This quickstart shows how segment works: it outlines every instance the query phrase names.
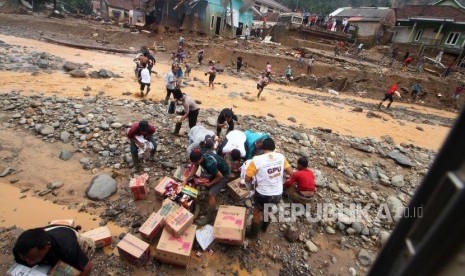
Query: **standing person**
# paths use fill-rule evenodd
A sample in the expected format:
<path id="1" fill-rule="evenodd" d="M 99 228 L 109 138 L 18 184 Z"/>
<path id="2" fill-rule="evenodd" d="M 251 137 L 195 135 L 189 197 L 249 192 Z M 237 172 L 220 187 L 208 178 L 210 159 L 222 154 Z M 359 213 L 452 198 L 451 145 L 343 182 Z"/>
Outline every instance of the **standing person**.
<path id="1" fill-rule="evenodd" d="M 134 165 L 134 168 L 136 172 L 140 170 L 140 165 L 138 153 L 138 148 L 144 148 L 145 145 L 136 138 L 139 136 L 143 136 L 143 138 L 151 143 L 153 147 L 150 153 L 150 157 L 152 161 L 157 148 L 156 142 L 154 138 L 155 128 L 153 125 L 148 123 L 148 121 L 142 120 L 142 121 L 134 123 L 133 124 L 127 133 L 127 137 L 130 141 L 130 149 Z"/>
<path id="2" fill-rule="evenodd" d="M 286 79 L 289 81 L 293 80 L 292 79 L 292 70 L 290 65 L 288 65 L 285 71 Z"/>
<path id="3" fill-rule="evenodd" d="M 298 63 L 297 61 L 298 67 L 302 68 L 303 67 L 304 59 L 304 55 L 303 51 L 301 51 L 299 52 Z"/>
<path id="4" fill-rule="evenodd" d="M 133 61 L 134 61 L 136 65 L 135 72 L 135 77 L 138 78 L 139 78 L 140 72 L 143 68 L 143 64 L 147 64 L 149 62 L 148 58 L 144 56 L 145 51 L 144 53 L 140 53 L 135 57 Z"/>
<path id="5" fill-rule="evenodd" d="M 194 99 L 178 90 L 176 90 L 173 94 L 174 97 L 176 101 L 181 101 L 184 108 L 183 115 L 176 124 L 174 134 L 178 135 L 182 125 L 182 121 L 186 119 L 188 119 L 189 124 L 189 128 L 190 128 L 194 127 L 197 123 L 197 118 L 199 114 L 199 108 Z"/>
<path id="6" fill-rule="evenodd" d="M 216 69 L 213 61 L 209 61 L 209 70 L 204 74 L 207 75 L 208 73 L 209 77 L 209 87 L 211 87 L 213 91 L 214 89 L 214 81 L 216 77 Z"/>
<path id="7" fill-rule="evenodd" d="M 335 56 L 341 55 L 340 54 L 340 46 L 339 41 L 336 41 L 334 48 L 334 52 Z"/>
<path id="8" fill-rule="evenodd" d="M 291 202 L 296 203 L 301 203 L 303 204 L 310 203 L 316 191 L 315 184 L 315 178 L 313 173 L 308 167 L 308 160 L 304 157 L 300 157 L 297 162 L 297 171 L 294 172 L 288 180 L 284 183 L 287 193 L 290 198 Z"/>
<path id="9" fill-rule="evenodd" d="M 189 77 L 190 73 L 192 69 L 190 65 L 186 62 L 184 63 L 185 67 L 185 70 L 184 75 L 187 77 Z"/>
<path id="10" fill-rule="evenodd" d="M 145 96 L 147 96 L 150 91 L 151 78 L 150 73 L 147 67 L 147 64 L 143 64 L 143 68 L 139 73 L 140 92 L 141 98 L 144 98 L 144 90 L 145 86 L 147 87 Z"/>
<path id="11" fill-rule="evenodd" d="M 150 74 L 152 73 L 152 69 L 155 65 L 156 64 L 156 60 L 154 56 L 152 54 L 151 55 L 149 51 L 145 51 L 144 53 L 144 57 L 146 57 L 148 61 L 147 68 Z"/>
<path id="12" fill-rule="evenodd" d="M 189 179 L 193 176 L 200 166 L 208 174 L 209 182 L 202 184 L 200 184 L 208 188 L 208 208 L 205 217 L 196 221 L 197 226 L 203 226 L 214 221 L 214 216 L 216 209 L 216 197 L 219 192 L 224 189 L 229 181 L 230 170 L 224 159 L 217 154 L 209 151 L 202 153 L 199 149 L 195 149 L 189 154 L 190 161 L 194 164 L 194 168 L 183 183 L 185 185 Z"/>
<path id="13" fill-rule="evenodd" d="M 80 271 L 80 276 L 90 276 L 93 266 L 93 264 L 80 246 L 77 231 L 71 227 L 51 225 L 46 227 L 30 229 L 23 232 L 17 239 L 12 251 L 16 262 L 19 264 L 31 267 L 38 265 L 42 265 L 55 266 L 60 260 Z"/>
<path id="14" fill-rule="evenodd" d="M 443 72 L 442 77 L 446 78 L 451 72 L 453 68 L 454 64 L 453 66 L 453 63 L 449 63 L 449 64 L 444 71 L 444 74 Z"/>
<path id="15" fill-rule="evenodd" d="M 267 61 L 266 68 L 266 76 L 270 81 L 271 77 L 271 68 L 272 68 L 270 63 L 268 62 Z"/>
<path id="16" fill-rule="evenodd" d="M 411 93 L 413 101 L 414 100 L 416 100 L 417 95 L 421 92 L 422 88 L 420 81 L 417 81 L 412 87 L 412 93 Z"/>
<path id="17" fill-rule="evenodd" d="M 422 54 L 419 59 L 417 64 L 416 71 L 417 72 L 421 72 L 423 69 L 425 62 L 425 56 Z"/>
<path id="18" fill-rule="evenodd" d="M 284 173 L 291 175 L 294 171 L 282 153 L 273 152 L 275 151 L 275 144 L 272 138 L 268 138 L 263 141 L 262 148 L 264 152 L 261 156 L 255 156 L 247 167 L 245 180 L 250 183 L 255 178 L 257 184 L 254 196 L 254 204 L 252 224 L 250 230 L 245 234 L 250 238 L 254 239 L 257 238 L 260 228 L 265 232 L 267 231 L 270 221 L 265 220 L 261 226 L 262 214 L 266 208 L 265 204 L 278 204 L 282 196 L 284 180 L 283 182 Z"/>
<path id="19" fill-rule="evenodd" d="M 248 25 L 246 25 L 245 35 L 245 39 L 248 40 L 250 36 L 250 27 L 249 29 Z"/>
<path id="20" fill-rule="evenodd" d="M 403 58 L 404 62 L 407 58 L 409 58 L 410 53 L 408 49 L 407 49 Z"/>
<path id="21" fill-rule="evenodd" d="M 268 78 L 267 78 L 263 72 L 261 72 L 257 83 L 258 95 L 257 93 L 257 98 L 259 98 L 265 86 L 267 86 L 269 82 Z"/>
<path id="22" fill-rule="evenodd" d="M 202 63 L 204 55 L 204 51 L 202 48 L 200 51 L 199 49 L 197 56 L 198 60 L 198 64 L 201 65 L 202 65 Z"/>
<path id="23" fill-rule="evenodd" d="M 183 48 L 185 39 L 183 36 L 180 36 L 178 42 L 178 46 L 182 46 Z"/>
<path id="24" fill-rule="evenodd" d="M 307 74 L 310 74 L 312 71 L 314 63 L 315 59 L 314 61 L 313 55 L 311 55 L 308 60 L 307 63 Z"/>
<path id="25" fill-rule="evenodd" d="M 176 90 L 177 84 L 176 73 L 177 75 L 177 67 L 174 65 L 172 65 L 171 70 L 165 75 L 164 79 L 167 93 L 165 99 L 164 104 L 167 105 L 168 105 L 169 100 L 172 93 Z"/>
<path id="26" fill-rule="evenodd" d="M 441 49 L 435 59 L 435 61 L 437 64 L 441 63 L 441 62 L 443 55 L 444 51 L 445 50 Z"/>
<path id="27" fill-rule="evenodd" d="M 382 101 L 379 103 L 378 108 L 379 110 L 381 107 L 383 102 L 387 100 L 389 100 L 390 101 L 387 106 L 388 110 L 389 109 L 393 101 L 393 97 L 394 93 L 398 90 L 398 86 L 401 82 L 399 80 L 398 82 L 392 85 L 387 92 L 384 97 Z"/>
<path id="28" fill-rule="evenodd" d="M 403 66 L 408 67 L 409 64 L 413 62 L 412 61 L 415 59 L 412 57 L 408 57 L 404 60 L 403 65 Z"/>
<path id="29" fill-rule="evenodd" d="M 458 100 L 461 94 L 464 92 L 465 88 L 465 84 L 461 84 L 461 85 L 457 87 L 454 93 L 453 98 L 454 100 Z"/>
<path id="30" fill-rule="evenodd" d="M 393 50 L 391 54 L 391 60 L 389 64 L 391 67 L 397 58 L 399 53 L 398 54 L 399 50 L 399 47 L 396 46 Z"/>
<path id="31" fill-rule="evenodd" d="M 236 63 L 237 67 L 237 73 L 239 73 L 241 69 L 242 65 L 243 59 L 240 55 L 239 57 L 238 55 Z"/>
<path id="32" fill-rule="evenodd" d="M 239 125 L 237 116 L 234 113 L 231 108 L 224 108 L 220 113 L 217 119 L 217 136 L 221 136 L 222 128 L 228 125 L 228 128 L 226 133 L 228 133 L 233 130 L 234 130 L 234 121 L 236 121 Z"/>

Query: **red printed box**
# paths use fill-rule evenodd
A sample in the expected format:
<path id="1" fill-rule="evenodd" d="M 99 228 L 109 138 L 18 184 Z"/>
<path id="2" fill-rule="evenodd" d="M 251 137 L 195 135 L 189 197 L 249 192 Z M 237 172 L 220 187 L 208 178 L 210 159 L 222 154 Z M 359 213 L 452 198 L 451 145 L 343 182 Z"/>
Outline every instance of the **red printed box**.
<path id="1" fill-rule="evenodd" d="M 173 235 L 165 229 L 162 233 L 156 249 L 155 258 L 164 263 L 185 267 L 188 266 L 193 245 L 195 237 L 196 229 L 196 225 L 190 225 L 184 232 L 181 236 L 177 237 Z"/>
<path id="2" fill-rule="evenodd" d="M 165 229 L 169 232 L 176 236 L 180 236 L 189 226 L 193 224 L 194 217 L 192 213 L 191 213 L 186 209 L 184 207 L 180 206 L 175 212 L 169 215 L 166 219 L 166 224 Z"/>
<path id="3" fill-rule="evenodd" d="M 245 233 L 246 207 L 243 207 L 221 205 L 219 208 L 215 221 L 214 226 L 213 235 L 216 241 L 223 243 L 240 245 L 244 243 Z"/>
<path id="4" fill-rule="evenodd" d="M 82 236 L 92 239 L 96 248 L 98 248 L 106 246 L 111 245 L 112 241 L 112 236 L 110 230 L 107 225 L 103 227 L 100 227 L 89 231 L 82 234 Z"/>
<path id="5" fill-rule="evenodd" d="M 157 197 L 163 198 L 172 196 L 178 193 L 178 187 L 180 183 L 169 177 L 165 177 L 159 181 L 154 190 Z"/>
<path id="6" fill-rule="evenodd" d="M 117 248 L 120 256 L 129 262 L 136 265 L 145 263 L 150 257 L 150 253 L 149 244 L 132 235 L 128 233 L 117 245 Z"/>
<path id="7" fill-rule="evenodd" d="M 140 175 L 133 178 L 131 178 L 129 185 L 133 199 L 136 200 L 140 200 L 147 199 L 147 182 L 149 178 L 148 174 L 144 174 Z"/>

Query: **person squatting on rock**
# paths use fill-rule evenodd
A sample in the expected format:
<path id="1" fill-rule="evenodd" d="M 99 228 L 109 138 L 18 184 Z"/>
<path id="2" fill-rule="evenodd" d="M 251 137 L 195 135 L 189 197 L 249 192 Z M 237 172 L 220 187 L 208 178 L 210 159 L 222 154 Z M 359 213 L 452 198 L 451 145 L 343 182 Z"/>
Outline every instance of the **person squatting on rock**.
<path id="1" fill-rule="evenodd" d="M 257 89 L 258 91 L 257 98 L 260 98 L 260 96 L 265 86 L 267 86 L 269 82 L 268 78 L 267 78 L 263 72 L 261 72 L 257 84 Z"/>
<path id="2" fill-rule="evenodd" d="M 206 177 L 210 180 L 206 183 L 201 184 L 208 188 L 208 206 L 205 217 L 197 220 L 196 224 L 199 226 L 205 225 L 214 221 L 214 217 L 216 209 L 216 197 L 220 190 L 224 189 L 229 181 L 230 170 L 224 159 L 214 152 L 209 151 L 202 153 L 199 149 L 195 149 L 189 154 L 190 161 L 194 164 L 194 168 L 191 173 L 186 179 L 190 179 L 197 170 L 200 165 L 206 173 Z M 187 180 L 182 183 L 186 185 Z"/>
<path id="3" fill-rule="evenodd" d="M 176 101 L 181 101 L 182 105 L 183 105 L 184 109 L 182 113 L 182 117 L 176 122 L 175 129 L 173 133 L 173 134 L 178 135 L 182 125 L 182 121 L 184 121 L 187 117 L 189 124 L 189 128 L 193 128 L 197 123 L 197 118 L 199 114 L 199 108 L 194 99 L 179 90 L 175 90 L 174 94 L 173 95 Z"/>
<path id="4" fill-rule="evenodd" d="M 130 149 L 134 165 L 134 168 L 136 172 L 140 171 L 140 163 L 138 151 L 139 148 L 144 148 L 145 144 L 141 142 L 138 136 L 142 136 L 145 140 L 150 142 L 152 144 L 152 148 L 150 154 L 150 159 L 154 160 L 153 159 L 155 153 L 157 148 L 157 145 L 154 136 L 155 131 L 155 127 L 151 124 L 144 120 L 134 123 L 128 131 L 127 136 L 130 141 Z"/>
<path id="5" fill-rule="evenodd" d="M 59 260 L 81 271 L 80 276 L 90 276 L 93 264 L 80 246 L 80 242 L 77 231 L 73 228 L 66 226 L 51 225 L 46 227 L 30 229 L 23 232 L 18 238 L 13 248 L 13 253 L 16 263 L 31 267 L 39 265 L 55 266 Z"/>
<path id="6" fill-rule="evenodd" d="M 242 162 L 246 155 L 245 144 L 247 138 L 244 132 L 237 130 L 231 130 L 221 142 L 217 149 L 217 153 L 224 158 L 228 165 L 231 169 L 231 172 L 239 176 L 241 168 Z"/>
<path id="7" fill-rule="evenodd" d="M 382 100 L 379 104 L 378 107 L 378 109 L 380 109 L 384 101 L 388 100 L 390 101 L 387 106 L 388 110 L 389 109 L 393 101 L 393 96 L 397 91 L 399 87 L 397 86 L 402 82 L 398 81 L 397 83 L 393 84 L 385 94 L 384 98 Z"/>
<path id="8" fill-rule="evenodd" d="M 265 204 L 278 204 L 282 196 L 284 183 L 283 178 L 285 173 L 289 175 L 293 174 L 293 169 L 286 159 L 283 154 L 274 152 L 275 148 L 274 140 L 270 138 L 265 138 L 263 142 L 262 148 L 264 152 L 263 155 L 255 156 L 247 167 L 245 181 L 250 182 L 255 178 L 257 184 L 254 196 L 254 204 L 252 224 L 248 232 L 246 232 L 246 236 L 253 239 L 258 237 L 258 233 L 260 229 L 265 232 L 266 232 L 271 221 L 265 220 L 261 225 L 263 212 L 264 212 Z"/>
<path id="9" fill-rule="evenodd" d="M 204 144 L 206 136 L 210 137 L 214 137 L 212 138 L 215 139 L 215 135 L 213 131 L 208 129 L 201 125 L 196 125 L 190 129 L 188 134 L 189 144 L 188 148 L 186 150 L 189 156 L 192 151 L 192 150 L 196 148 L 200 148 L 202 152 L 206 149 Z"/>
<path id="10" fill-rule="evenodd" d="M 284 184 L 284 186 L 291 202 L 305 204 L 310 203 L 316 191 L 315 184 L 315 178 L 313 173 L 308 167 L 308 160 L 304 157 L 300 157 L 297 162 L 297 170 L 291 176 Z"/>
<path id="11" fill-rule="evenodd" d="M 147 67 L 147 64 L 144 63 L 142 66 L 143 66 L 143 69 L 139 71 L 139 75 L 140 91 L 141 98 L 143 98 L 148 95 L 148 94 L 150 91 L 151 79 L 150 72 Z M 144 94 L 144 88 L 147 87 L 146 92 L 145 96 Z"/>
<path id="12" fill-rule="evenodd" d="M 220 136 L 223 128 L 227 125 L 228 127 L 226 134 L 233 130 L 234 130 L 234 121 L 236 121 L 238 125 L 239 124 L 237 116 L 234 113 L 231 108 L 224 108 L 220 113 L 217 119 L 217 127 L 216 132 L 217 136 Z"/>

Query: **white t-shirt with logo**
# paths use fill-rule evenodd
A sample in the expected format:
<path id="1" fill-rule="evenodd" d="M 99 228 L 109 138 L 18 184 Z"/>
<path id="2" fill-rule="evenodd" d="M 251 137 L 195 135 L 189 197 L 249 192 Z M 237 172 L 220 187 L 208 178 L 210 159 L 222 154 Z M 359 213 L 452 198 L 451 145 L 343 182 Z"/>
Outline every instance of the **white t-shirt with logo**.
<path id="1" fill-rule="evenodd" d="M 150 84 L 151 80 L 150 74 L 148 69 L 146 68 L 145 68 L 141 70 L 141 82 L 145 84 Z"/>
<path id="2" fill-rule="evenodd" d="M 255 177 L 257 184 L 256 190 L 259 194 L 267 196 L 271 196 L 280 195 L 283 193 L 284 175 L 284 170 L 290 167 L 290 165 L 286 159 L 283 154 L 275 152 L 270 152 L 254 157 L 247 168 L 246 173 L 247 177 Z"/>

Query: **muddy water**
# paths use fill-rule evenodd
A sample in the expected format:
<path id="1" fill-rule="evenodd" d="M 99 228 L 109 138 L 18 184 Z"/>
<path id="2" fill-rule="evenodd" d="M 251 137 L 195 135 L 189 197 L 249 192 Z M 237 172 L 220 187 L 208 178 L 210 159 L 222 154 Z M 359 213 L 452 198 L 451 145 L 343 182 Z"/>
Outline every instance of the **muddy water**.
<path id="1" fill-rule="evenodd" d="M 22 195 L 18 189 L 4 182 L 0 182 L 0 203 L 0 227 L 8 227 L 13 225 L 25 229 L 44 226 L 53 220 L 72 219 L 75 221 L 75 225 L 82 225 L 82 231 L 87 231 L 99 227 L 100 219 L 96 216 L 70 209 L 65 206 L 58 205 L 48 201 L 28 195 L 24 199 L 19 199 Z M 126 230 L 111 223 L 107 223 L 113 235 L 118 235 Z"/>
<path id="2" fill-rule="evenodd" d="M 373 119 L 367 119 L 364 113 L 351 112 L 354 106 L 326 106 L 322 101 L 315 101 L 305 104 L 299 96 L 286 93 L 288 91 L 310 94 L 321 94 L 320 92 L 275 84 L 270 84 L 265 90 L 261 101 L 250 102 L 239 98 L 227 97 L 230 92 L 241 92 L 256 96 L 255 80 L 241 79 L 235 77 L 219 75 L 216 80 L 223 85 L 216 85 L 215 90 L 211 90 L 199 81 L 182 90 L 202 102 L 201 108 L 221 108 L 234 106 L 235 112 L 242 115 L 252 114 L 259 115 L 274 114 L 277 120 L 284 124 L 293 124 L 286 119 L 291 116 L 297 119 L 297 123 L 309 128 L 316 127 L 332 128 L 335 133 L 360 137 L 380 137 L 384 135 L 390 135 L 398 143 L 404 142 L 411 143 L 421 147 L 438 150 L 449 131 L 447 127 L 416 124 L 407 122 L 401 126 L 398 120 L 394 120 L 387 114 L 383 114 L 385 120 Z M 22 38 L 0 35 L 0 39 L 10 44 L 27 45 L 30 50 L 45 51 L 68 60 L 81 63 L 88 62 L 93 66 L 93 71 L 102 68 L 108 69 L 124 77 L 117 79 L 74 79 L 61 72 L 56 72 L 49 74 L 42 73 L 38 76 L 32 76 L 28 73 L 0 72 L 0 92 L 8 92 L 14 90 L 27 94 L 40 93 L 79 97 L 83 96 L 82 88 L 91 87 L 90 93 L 94 95 L 103 90 L 107 96 L 133 98 L 136 96 L 121 96 L 125 92 L 138 92 L 138 85 L 133 76 L 133 67 L 132 56 L 75 49 Z M 153 76 L 151 98 L 156 101 L 163 99 L 165 92 L 162 76 Z M 457 114 L 414 105 L 394 103 L 394 105 L 402 105 L 422 113 L 431 113 L 450 118 L 456 118 Z M 169 65 L 165 62 L 160 62 L 154 67 L 157 72 L 164 73 L 169 70 Z M 207 82 L 202 70 L 193 70 L 191 78 L 196 77 Z M 425 131 L 421 132 L 415 128 L 420 125 Z M 375 104 L 376 101 L 365 99 L 363 101 Z M 347 95 L 340 98 L 353 98 Z"/>

